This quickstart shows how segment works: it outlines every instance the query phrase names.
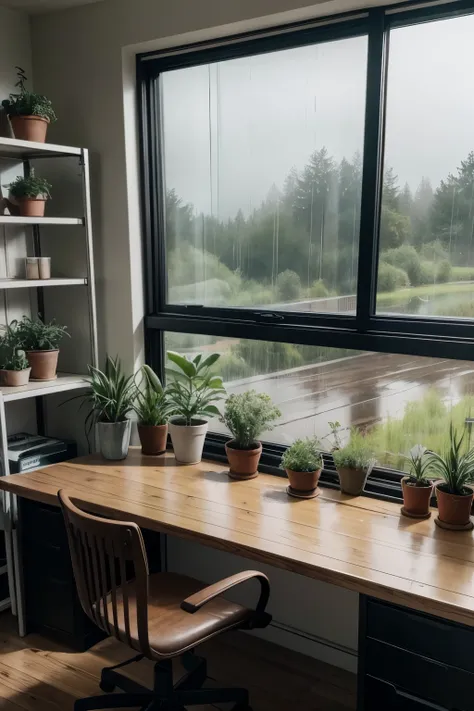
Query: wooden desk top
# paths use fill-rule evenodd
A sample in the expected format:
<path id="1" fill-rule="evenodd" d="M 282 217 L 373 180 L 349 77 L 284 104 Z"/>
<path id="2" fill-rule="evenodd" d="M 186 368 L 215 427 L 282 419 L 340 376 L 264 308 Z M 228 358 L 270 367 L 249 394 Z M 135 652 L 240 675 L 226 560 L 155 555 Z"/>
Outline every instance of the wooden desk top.
<path id="1" fill-rule="evenodd" d="M 173 456 L 144 457 L 133 447 L 124 462 L 107 462 L 96 454 L 29 473 L 0 477 L 0 488 L 33 500 L 57 505 L 56 492 L 62 487 L 81 505 L 98 514 L 137 522 L 142 527 L 176 535 L 329 583 L 474 626 L 474 549 L 472 532 L 449 532 L 436 528 L 433 519 L 417 521 L 400 516 L 400 505 L 365 497 L 352 498 L 322 487 L 319 498 L 299 501 L 286 495 L 287 479 L 266 475 L 245 483 L 232 481 L 227 477 L 225 464 L 204 462 L 198 465 L 177 466 Z"/>

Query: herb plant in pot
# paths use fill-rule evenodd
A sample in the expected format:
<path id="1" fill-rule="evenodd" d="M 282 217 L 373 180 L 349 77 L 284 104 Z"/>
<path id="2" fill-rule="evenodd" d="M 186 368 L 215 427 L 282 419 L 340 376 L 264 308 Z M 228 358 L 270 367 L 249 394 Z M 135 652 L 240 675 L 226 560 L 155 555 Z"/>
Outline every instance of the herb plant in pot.
<path id="1" fill-rule="evenodd" d="M 26 352 L 26 356 L 31 369 L 31 380 L 53 380 L 57 377 L 56 373 L 59 354 L 59 345 L 64 336 L 71 336 L 67 331 L 67 327 L 58 325 L 54 320 L 46 324 L 40 319 L 33 320 L 25 315 L 17 326 L 17 332 L 21 346 Z"/>
<path id="2" fill-rule="evenodd" d="M 168 351 L 167 356 L 172 366 L 167 369 L 169 380 L 167 391 L 172 410 L 174 414 L 169 423 L 169 430 L 176 459 L 179 462 L 188 464 L 201 462 L 202 452 L 208 427 L 207 417 L 219 416 L 220 412 L 214 403 L 222 399 L 225 393 L 222 378 L 213 373 L 212 368 L 221 355 L 216 353 L 210 355 L 205 358 L 200 354 L 191 360 L 173 351 Z"/>
<path id="3" fill-rule="evenodd" d="M 24 177 L 19 176 L 11 183 L 4 187 L 9 187 L 9 194 L 15 200 L 18 205 L 20 216 L 27 217 L 44 217 L 46 200 L 51 197 L 50 191 L 52 186 L 46 179 L 39 177 L 35 175 L 34 169 L 31 169 L 30 174 Z"/>
<path id="4" fill-rule="evenodd" d="M 4 333 L 0 338 L 0 385 L 10 387 L 24 386 L 28 383 L 31 369 L 26 358 L 25 352 L 21 347 L 19 338 L 16 330 L 17 322 L 12 320 L 11 324 L 4 328 Z"/>
<path id="5" fill-rule="evenodd" d="M 17 72 L 18 80 L 15 86 L 18 87 L 19 92 L 10 94 L 9 99 L 2 101 L 2 105 L 9 118 L 15 138 L 21 140 L 33 141 L 44 143 L 49 124 L 57 120 L 51 101 L 44 96 L 27 90 L 25 84 L 27 80 L 24 70 L 17 66 Z"/>
<path id="6" fill-rule="evenodd" d="M 350 435 L 350 439 L 347 445 L 333 450 L 332 454 L 337 471 L 339 476 L 341 492 L 354 496 L 357 496 L 361 494 L 374 463 L 374 455 L 372 450 L 365 438 L 357 429 L 353 429 Z"/>
<path id="7" fill-rule="evenodd" d="M 138 418 L 137 426 L 143 455 L 157 455 L 163 453 L 166 449 L 168 430 L 168 418 L 170 411 L 170 405 L 165 391 L 160 380 L 153 370 L 147 365 L 143 365 L 137 375 L 139 379 L 136 390 L 134 406 L 134 410 Z"/>
<path id="8" fill-rule="evenodd" d="M 283 453 L 281 465 L 286 471 L 290 484 L 287 490 L 289 494 L 298 498 L 312 498 L 317 495 L 317 488 L 323 464 L 321 453 L 321 445 L 317 437 L 312 438 L 298 439 Z"/>
<path id="9" fill-rule="evenodd" d="M 432 465 L 431 456 L 427 449 L 422 445 L 419 444 L 412 447 L 407 458 L 410 463 L 410 472 L 408 476 L 403 477 L 401 481 L 404 505 L 401 509 L 401 513 L 407 517 L 424 519 L 431 517 L 430 506 L 430 501 L 433 491 L 433 482 L 427 477 Z"/>
<path id="10" fill-rule="evenodd" d="M 440 527 L 455 530 L 468 530 L 474 528 L 470 516 L 473 498 L 473 490 L 470 485 L 474 483 L 474 450 L 465 441 L 465 435 L 457 435 L 451 422 L 450 429 L 450 444 L 449 449 L 443 456 L 434 452 L 430 452 L 430 460 L 434 473 L 441 477 L 442 481 L 436 483 L 435 488 L 438 506 L 438 517 L 434 520 Z"/>
<path id="11" fill-rule="evenodd" d="M 89 365 L 90 381 L 90 390 L 80 397 L 91 406 L 91 410 L 86 419 L 87 432 L 95 425 L 98 436 L 100 452 L 105 459 L 112 460 L 122 460 L 126 458 L 130 442 L 131 428 L 131 420 L 127 417 L 133 409 L 136 387 L 133 376 L 126 376 L 123 372 L 119 357 L 113 358 L 107 356 L 104 371 Z"/>
<path id="12" fill-rule="evenodd" d="M 230 469 L 229 474 L 231 478 L 244 480 L 255 478 L 258 474 L 258 465 L 262 451 L 262 445 L 258 438 L 263 432 L 273 429 L 273 422 L 281 416 L 280 410 L 274 406 L 269 396 L 255 391 L 251 390 L 243 393 L 230 395 L 226 402 L 224 414 L 221 420 L 231 432 L 233 439 L 226 443 L 225 447 Z"/>

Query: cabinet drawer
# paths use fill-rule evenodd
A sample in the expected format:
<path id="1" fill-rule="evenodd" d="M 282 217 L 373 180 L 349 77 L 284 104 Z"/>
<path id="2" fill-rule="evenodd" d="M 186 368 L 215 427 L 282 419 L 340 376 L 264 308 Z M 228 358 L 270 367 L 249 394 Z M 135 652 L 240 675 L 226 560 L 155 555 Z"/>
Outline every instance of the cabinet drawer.
<path id="1" fill-rule="evenodd" d="M 26 600 L 26 610 L 27 618 L 34 628 L 45 626 L 51 629 L 73 634 L 75 629 L 74 608 L 75 592 L 68 583 L 57 580 L 48 580 L 46 585 L 38 585 L 33 593 L 33 585 L 28 586 L 31 591 Z"/>
<path id="2" fill-rule="evenodd" d="M 378 641 L 369 639 L 366 648 L 366 673 L 392 684 L 398 689 L 448 709 L 456 709 L 464 711 L 474 711 L 474 674 L 450 666 Z"/>
<path id="3" fill-rule="evenodd" d="M 364 700 L 363 711 L 449 711 L 446 708 L 420 699 L 397 688 L 393 685 L 370 676 L 366 676 L 364 684 Z"/>
<path id="4" fill-rule="evenodd" d="M 367 606 L 367 626 L 366 633 L 368 637 L 381 641 L 467 671 L 474 673 L 474 657 L 472 650 L 474 643 L 474 629 L 467 628 L 427 615 L 410 611 L 374 601 L 368 599 Z"/>
<path id="5" fill-rule="evenodd" d="M 26 500 L 22 500 L 22 504 L 21 508 L 22 518 L 23 535 L 27 540 L 46 542 L 59 545 L 67 544 L 67 539 L 65 527 L 61 510 L 59 508 Z"/>

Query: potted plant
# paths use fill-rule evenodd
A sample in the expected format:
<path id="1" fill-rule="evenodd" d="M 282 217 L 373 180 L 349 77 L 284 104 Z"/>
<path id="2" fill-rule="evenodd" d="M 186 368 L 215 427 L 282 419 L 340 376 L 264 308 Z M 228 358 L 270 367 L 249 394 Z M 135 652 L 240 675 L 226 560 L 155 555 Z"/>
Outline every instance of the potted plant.
<path id="1" fill-rule="evenodd" d="M 226 443 L 225 448 L 230 468 L 229 475 L 236 479 L 250 479 L 256 477 L 258 473 L 258 465 L 262 451 L 262 445 L 259 439 L 262 432 L 273 429 L 272 423 L 281 416 L 280 410 L 274 406 L 269 396 L 255 391 L 251 390 L 243 393 L 230 395 L 226 402 L 224 414 L 221 420 L 231 432 L 233 439 Z"/>
<path id="2" fill-rule="evenodd" d="M 175 416 L 170 419 L 169 430 L 175 455 L 177 461 L 183 463 L 197 463 L 201 460 L 204 442 L 208 427 L 208 422 L 206 418 L 220 415 L 218 408 L 213 404 L 223 398 L 225 391 L 222 378 L 213 373 L 212 368 L 221 355 L 217 353 L 211 354 L 205 358 L 200 354 L 191 360 L 173 351 L 168 351 L 167 356 L 172 365 L 167 371 L 170 381 L 167 390 L 168 396 Z"/>
<path id="3" fill-rule="evenodd" d="M 16 328 L 17 322 L 12 320 L 11 324 L 4 327 L 4 334 L 0 339 L 0 386 L 16 387 L 26 385 L 29 379 L 31 369 L 26 358 L 25 352 L 21 347 L 19 338 Z"/>
<path id="4" fill-rule="evenodd" d="M 67 327 L 58 325 L 54 320 L 46 324 L 40 319 L 33 320 L 25 315 L 17 326 L 17 333 L 21 346 L 26 352 L 26 356 L 31 369 L 31 380 L 53 380 L 57 377 L 56 373 L 59 354 L 59 344 L 64 336 L 71 336 L 67 331 Z"/>
<path id="5" fill-rule="evenodd" d="M 85 402 L 90 404 L 91 410 L 86 418 L 86 429 L 88 433 L 94 424 L 98 435 L 100 453 L 106 460 L 121 460 L 126 458 L 130 442 L 131 428 L 131 420 L 127 417 L 133 409 L 134 399 L 136 395 L 136 387 L 133 375 L 125 376 L 118 356 L 114 359 L 107 355 L 104 371 L 89 365 L 89 377 L 90 390 L 79 396 Z"/>
<path id="6" fill-rule="evenodd" d="M 339 476 L 340 484 L 340 488 L 343 493 L 356 496 L 361 494 L 374 463 L 374 455 L 371 448 L 362 434 L 356 429 L 351 429 L 350 439 L 347 445 L 333 450 L 332 455 Z"/>
<path id="7" fill-rule="evenodd" d="M 140 381 L 136 385 L 134 408 L 138 418 L 137 426 L 143 455 L 158 455 L 166 450 L 168 430 L 168 416 L 170 412 L 170 406 L 167 395 L 158 377 L 148 365 L 143 365 L 139 371 Z"/>
<path id="8" fill-rule="evenodd" d="M 429 518 L 431 514 L 430 509 L 430 501 L 433 491 L 433 482 L 426 476 L 432 465 L 430 453 L 424 446 L 418 444 L 411 448 L 409 455 L 406 459 L 410 462 L 410 474 L 402 478 L 401 482 L 402 488 L 404 505 L 401 509 L 402 514 L 408 517 L 415 518 Z"/>
<path id="9" fill-rule="evenodd" d="M 290 485 L 287 492 L 291 495 L 303 498 L 310 498 L 316 495 L 316 491 L 323 464 L 321 452 L 321 446 L 319 440 L 315 437 L 311 438 L 297 439 L 284 453 L 281 460 L 281 465 L 286 471 Z"/>
<path id="10" fill-rule="evenodd" d="M 51 185 L 47 180 L 36 176 L 33 167 L 26 177 L 19 176 L 11 183 L 5 186 L 9 188 L 10 196 L 14 198 L 18 205 L 20 216 L 27 217 L 44 217 L 46 199 L 51 197 L 50 193 Z"/>
<path id="11" fill-rule="evenodd" d="M 449 451 L 443 456 L 434 452 L 430 452 L 430 462 L 434 471 L 441 477 L 442 481 L 436 483 L 435 488 L 438 506 L 438 515 L 436 522 L 439 526 L 456 530 L 466 530 L 474 527 L 470 518 L 473 496 L 473 490 L 469 485 L 474 482 L 474 449 L 464 443 L 465 435 L 457 435 L 451 422 L 450 429 L 450 442 Z"/>
<path id="12" fill-rule="evenodd" d="M 2 105 L 9 118 L 15 138 L 20 140 L 35 141 L 41 143 L 45 142 L 48 125 L 57 120 L 51 101 L 44 96 L 28 91 L 25 86 L 27 79 L 24 70 L 17 66 L 18 82 L 14 85 L 19 88 L 19 93 L 11 93 L 9 99 L 2 101 Z"/>

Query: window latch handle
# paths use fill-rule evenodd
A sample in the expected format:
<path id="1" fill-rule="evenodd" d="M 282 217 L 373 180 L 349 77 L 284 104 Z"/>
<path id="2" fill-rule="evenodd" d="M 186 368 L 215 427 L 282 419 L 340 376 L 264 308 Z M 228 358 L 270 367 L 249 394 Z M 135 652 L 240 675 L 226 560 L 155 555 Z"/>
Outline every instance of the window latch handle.
<path id="1" fill-rule="evenodd" d="M 284 316 L 280 314 L 273 312 L 256 312 L 255 315 L 256 320 L 261 321 L 259 320 L 266 321 L 282 321 L 284 320 Z"/>

